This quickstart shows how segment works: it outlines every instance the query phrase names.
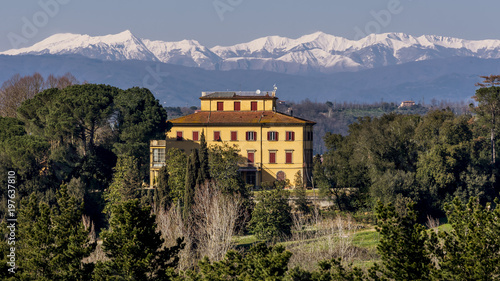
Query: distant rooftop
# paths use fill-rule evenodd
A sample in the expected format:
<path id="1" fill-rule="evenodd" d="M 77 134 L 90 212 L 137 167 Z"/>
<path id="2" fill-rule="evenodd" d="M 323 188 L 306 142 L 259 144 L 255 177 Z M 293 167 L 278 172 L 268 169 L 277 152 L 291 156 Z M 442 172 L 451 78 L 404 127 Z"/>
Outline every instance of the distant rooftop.
<path id="1" fill-rule="evenodd" d="M 244 97 L 274 97 L 275 95 L 275 91 L 262 91 L 259 90 L 255 91 L 203 91 L 202 94 L 202 98 L 223 98 Z"/>

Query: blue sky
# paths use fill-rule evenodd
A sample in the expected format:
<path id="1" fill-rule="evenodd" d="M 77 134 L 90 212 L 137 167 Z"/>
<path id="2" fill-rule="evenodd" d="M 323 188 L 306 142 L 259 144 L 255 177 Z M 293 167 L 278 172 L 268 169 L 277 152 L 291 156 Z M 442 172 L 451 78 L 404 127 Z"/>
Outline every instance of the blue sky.
<path id="1" fill-rule="evenodd" d="M 124 0 L 49 0 L 30 1 L 4 0 L 0 12 L 0 51 L 18 47 L 29 46 L 55 33 L 65 32 L 95 35 L 113 34 L 129 29 L 138 37 L 168 41 L 176 41 L 184 39 L 194 39 L 209 47 L 216 45 L 229 45 L 245 42 L 267 35 L 279 35 L 294 38 L 317 31 L 353 39 L 367 33 L 402 32 L 413 35 L 431 34 L 458 37 L 468 39 L 500 39 L 499 20 L 500 0 L 482 0 L 474 2 L 469 0 L 281 0 L 149 0 L 142 1 Z"/>

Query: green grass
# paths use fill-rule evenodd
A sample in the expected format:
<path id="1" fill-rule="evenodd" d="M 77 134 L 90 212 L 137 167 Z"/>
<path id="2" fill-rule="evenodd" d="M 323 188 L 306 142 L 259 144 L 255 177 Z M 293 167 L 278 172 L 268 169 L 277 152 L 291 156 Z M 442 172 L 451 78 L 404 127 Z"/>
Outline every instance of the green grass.
<path id="1" fill-rule="evenodd" d="M 254 236 L 256 235 L 246 235 L 244 236 L 233 236 L 233 242 L 234 242 L 236 247 L 246 247 L 251 245 L 255 243 L 261 241 Z"/>
<path id="2" fill-rule="evenodd" d="M 353 244 L 356 246 L 361 248 L 365 248 L 370 250 L 375 249 L 378 243 L 379 243 L 380 237 L 379 233 L 375 230 L 373 229 L 369 229 L 371 230 L 364 230 L 354 233 Z"/>
<path id="3" fill-rule="evenodd" d="M 438 228 L 439 231 L 443 231 L 448 232 L 452 230 L 452 228 L 451 224 L 447 224 L 449 223 L 441 225 Z"/>

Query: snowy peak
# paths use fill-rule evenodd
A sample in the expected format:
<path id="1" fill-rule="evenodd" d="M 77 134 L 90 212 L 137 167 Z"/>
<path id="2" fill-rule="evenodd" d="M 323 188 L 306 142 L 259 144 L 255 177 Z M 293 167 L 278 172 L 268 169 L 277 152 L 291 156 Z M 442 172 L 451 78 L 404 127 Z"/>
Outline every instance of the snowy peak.
<path id="1" fill-rule="evenodd" d="M 220 59 L 218 56 L 195 40 L 184 40 L 175 42 L 153 41 L 146 39 L 142 39 L 143 42 L 148 49 L 157 57 L 159 61 L 166 63 L 179 64 L 186 66 L 197 67 L 201 67 L 207 69 L 214 69 L 214 63 Z"/>
<path id="2" fill-rule="evenodd" d="M 213 70 L 252 69 L 296 74 L 327 73 L 346 71 L 353 71 L 416 61 L 455 57 L 500 58 L 500 40 L 470 40 L 432 35 L 413 36 L 402 33 L 371 34 L 359 40 L 352 40 L 335 36 L 319 31 L 294 39 L 278 36 L 268 36 L 231 46 L 216 46 L 209 49 L 195 40 L 185 40 L 174 42 L 156 41 L 137 38 L 128 29 L 120 33 L 101 36 L 94 36 L 66 33 L 56 34 L 26 48 L 8 50 L 0 53 L 6 55 L 16 55 L 31 54 L 35 55 L 50 54 L 56 55 L 73 54 L 104 60 L 132 60 L 155 61 Z"/>
<path id="3" fill-rule="evenodd" d="M 66 33 L 56 34 L 45 39 L 37 43 L 30 47 L 10 50 L 4 52 L 0 54 L 12 55 L 29 54 L 39 55 L 44 54 L 52 54 L 56 55 L 71 54 L 77 54 L 92 58 L 107 60 L 157 60 L 155 56 L 144 45 L 141 40 L 137 38 L 128 30 L 117 34 L 101 36 L 94 36 Z"/>

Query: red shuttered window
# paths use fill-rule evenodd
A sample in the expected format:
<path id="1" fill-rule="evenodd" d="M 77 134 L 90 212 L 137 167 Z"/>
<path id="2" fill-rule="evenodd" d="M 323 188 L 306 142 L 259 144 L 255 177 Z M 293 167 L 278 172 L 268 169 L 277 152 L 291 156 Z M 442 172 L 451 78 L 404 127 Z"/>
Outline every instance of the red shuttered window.
<path id="1" fill-rule="evenodd" d="M 286 134 L 286 141 L 294 141 L 295 139 L 295 132 L 291 131 L 287 131 Z"/>
<path id="2" fill-rule="evenodd" d="M 241 105 L 242 104 L 238 101 L 235 101 L 234 104 L 234 111 L 240 111 Z"/>
<path id="3" fill-rule="evenodd" d="M 214 141 L 221 141 L 220 135 L 220 131 L 214 131 Z"/>
<path id="4" fill-rule="evenodd" d="M 179 141 L 183 140 L 183 132 L 181 131 L 177 131 L 176 136 L 177 141 Z"/>
<path id="5" fill-rule="evenodd" d="M 251 104 L 251 111 L 257 111 L 257 102 L 256 101 L 252 101 Z"/>
<path id="6" fill-rule="evenodd" d="M 235 141 L 239 140 L 237 138 L 237 131 L 231 131 L 231 141 Z"/>
<path id="7" fill-rule="evenodd" d="M 270 131 L 269 133 L 268 131 L 268 141 L 278 141 L 278 132 L 274 131 Z"/>
<path id="8" fill-rule="evenodd" d="M 292 159 L 293 153 L 292 151 L 286 151 L 286 164 L 292 164 L 293 162 L 292 163 L 293 157 Z"/>
<path id="9" fill-rule="evenodd" d="M 224 103 L 222 102 L 217 102 L 217 111 L 223 111 L 224 109 Z"/>
<path id="10" fill-rule="evenodd" d="M 192 140 L 195 141 L 199 141 L 199 132 L 197 131 L 193 131 Z"/>
<path id="11" fill-rule="evenodd" d="M 269 154 L 269 163 L 271 164 L 275 164 L 276 162 L 276 151 L 270 151 Z"/>
<path id="12" fill-rule="evenodd" d="M 254 131 L 250 131 L 246 132 L 246 140 L 249 141 L 253 141 L 257 140 L 257 133 Z"/>
<path id="13" fill-rule="evenodd" d="M 248 160 L 249 165 L 250 164 L 253 164 L 254 162 L 254 152 L 248 152 L 247 156 Z"/>

